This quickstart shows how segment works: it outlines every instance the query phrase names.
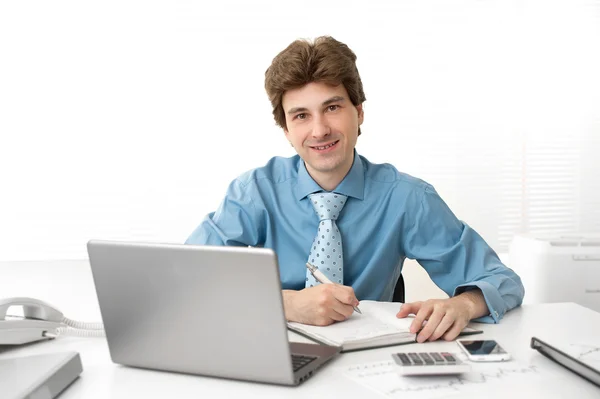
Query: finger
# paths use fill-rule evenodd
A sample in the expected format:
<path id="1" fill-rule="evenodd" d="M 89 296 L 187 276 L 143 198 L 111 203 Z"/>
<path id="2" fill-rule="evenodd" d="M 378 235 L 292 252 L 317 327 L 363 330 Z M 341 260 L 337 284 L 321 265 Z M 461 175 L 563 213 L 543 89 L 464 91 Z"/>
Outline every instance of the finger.
<path id="1" fill-rule="evenodd" d="M 320 326 L 326 326 L 338 321 L 342 321 L 346 319 L 333 309 L 330 305 L 326 304 L 320 304 L 314 313 L 312 317 L 312 321 L 306 324 L 312 324 Z"/>
<path id="2" fill-rule="evenodd" d="M 354 310 L 352 303 L 354 303 L 354 301 L 358 302 L 355 297 L 353 299 L 347 295 L 350 294 L 353 296 L 353 291 L 350 287 L 350 291 L 346 290 L 336 290 L 333 297 L 331 299 L 331 308 L 336 312 L 344 316 L 344 320 L 351 316 Z M 338 299 L 338 296 L 342 298 L 342 300 Z M 341 288 L 349 288 L 349 287 L 340 287 Z"/>
<path id="3" fill-rule="evenodd" d="M 467 324 L 458 320 L 455 320 L 455 321 L 451 328 L 443 335 L 443 339 L 447 341 L 451 341 L 455 339 L 466 325 Z"/>
<path id="4" fill-rule="evenodd" d="M 433 311 L 429 317 L 425 326 L 421 330 L 418 334 L 417 338 L 417 342 L 421 343 L 425 341 L 433 334 L 445 315 L 445 311 L 438 309 L 433 308 Z"/>
<path id="5" fill-rule="evenodd" d="M 333 288 L 333 296 L 340 302 L 347 305 L 352 306 L 358 306 L 359 302 L 352 287 L 345 286 L 337 284 L 335 284 Z"/>
<path id="6" fill-rule="evenodd" d="M 347 305 L 339 301 L 332 297 L 332 301 L 330 303 L 326 312 L 327 316 L 336 321 L 343 321 L 347 319 L 351 316 L 353 312 L 353 308 L 351 305 Z"/>
<path id="7" fill-rule="evenodd" d="M 338 321 L 346 320 L 348 318 L 353 314 L 354 310 L 353 306 L 345 304 L 341 302 L 338 301 L 332 305 L 332 311 L 344 318 L 342 320 L 336 319 Z"/>
<path id="8" fill-rule="evenodd" d="M 321 298 L 320 306 L 322 310 L 322 315 L 336 321 L 342 321 L 347 319 L 352 314 L 353 310 L 352 305 L 347 304 L 339 300 L 338 297 L 340 297 L 344 300 L 347 300 L 347 295 L 349 292 L 353 294 L 353 290 L 348 291 L 347 287 L 335 284 L 322 284 L 323 295 Z"/>
<path id="9" fill-rule="evenodd" d="M 399 311 L 396 316 L 398 318 L 404 318 L 411 314 L 415 314 L 420 310 L 422 303 L 423 302 L 416 302 L 412 303 L 406 303 L 402 305 Z"/>
<path id="10" fill-rule="evenodd" d="M 333 309 L 331 309 L 328 314 L 328 317 L 332 320 L 339 322 L 343 321 L 347 319 L 343 314 L 339 313 Z"/>
<path id="11" fill-rule="evenodd" d="M 434 341 L 438 339 L 444 335 L 452 326 L 455 321 L 455 319 L 451 316 L 447 314 L 446 314 L 441 321 L 434 331 L 429 337 L 429 341 Z"/>
<path id="12" fill-rule="evenodd" d="M 423 326 L 424 321 L 427 320 L 433 311 L 433 306 L 425 304 L 420 307 L 420 310 L 416 314 L 415 318 L 411 324 L 409 331 L 412 333 L 417 333 Z"/>

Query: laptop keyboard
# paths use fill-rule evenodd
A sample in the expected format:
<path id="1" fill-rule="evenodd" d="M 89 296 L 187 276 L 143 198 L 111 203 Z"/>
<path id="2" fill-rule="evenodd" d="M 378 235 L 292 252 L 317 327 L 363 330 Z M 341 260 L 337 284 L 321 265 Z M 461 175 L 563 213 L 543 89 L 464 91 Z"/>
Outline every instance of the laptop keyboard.
<path id="1" fill-rule="evenodd" d="M 293 354 L 292 357 L 292 361 L 294 372 L 305 366 L 311 362 L 316 359 L 316 357 L 301 355 L 297 355 Z"/>

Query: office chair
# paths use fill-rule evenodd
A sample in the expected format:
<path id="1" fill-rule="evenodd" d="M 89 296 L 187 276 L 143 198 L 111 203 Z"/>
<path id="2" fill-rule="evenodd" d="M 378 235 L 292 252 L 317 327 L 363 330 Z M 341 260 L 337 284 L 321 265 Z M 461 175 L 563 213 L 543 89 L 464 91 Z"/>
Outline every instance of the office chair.
<path id="1" fill-rule="evenodd" d="M 405 301 L 405 289 L 403 276 L 404 275 L 400 274 L 395 287 L 393 294 L 392 302 L 400 302 L 404 303 Z"/>

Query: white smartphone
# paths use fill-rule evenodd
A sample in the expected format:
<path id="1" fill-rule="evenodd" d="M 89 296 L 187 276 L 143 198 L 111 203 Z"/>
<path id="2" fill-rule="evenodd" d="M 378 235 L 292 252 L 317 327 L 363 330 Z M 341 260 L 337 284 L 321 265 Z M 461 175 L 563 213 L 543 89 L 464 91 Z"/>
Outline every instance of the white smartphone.
<path id="1" fill-rule="evenodd" d="M 483 362 L 506 361 L 511 359 L 510 354 L 505 351 L 495 340 L 458 340 L 457 342 L 459 346 L 467 356 L 469 360 L 477 362 Z"/>

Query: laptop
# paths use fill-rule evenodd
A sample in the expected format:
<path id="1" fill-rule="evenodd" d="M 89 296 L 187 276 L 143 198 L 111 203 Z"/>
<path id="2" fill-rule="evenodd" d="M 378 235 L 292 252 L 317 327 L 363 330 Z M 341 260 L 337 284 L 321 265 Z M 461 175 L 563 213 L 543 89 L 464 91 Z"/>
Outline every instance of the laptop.
<path id="1" fill-rule="evenodd" d="M 114 363 L 135 367 L 284 385 L 299 385 L 339 352 L 341 348 L 319 344 L 289 343 L 276 254 L 271 249 L 259 248 L 121 242 L 90 240 L 87 246 L 94 282 L 111 358 Z"/>

